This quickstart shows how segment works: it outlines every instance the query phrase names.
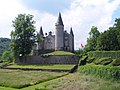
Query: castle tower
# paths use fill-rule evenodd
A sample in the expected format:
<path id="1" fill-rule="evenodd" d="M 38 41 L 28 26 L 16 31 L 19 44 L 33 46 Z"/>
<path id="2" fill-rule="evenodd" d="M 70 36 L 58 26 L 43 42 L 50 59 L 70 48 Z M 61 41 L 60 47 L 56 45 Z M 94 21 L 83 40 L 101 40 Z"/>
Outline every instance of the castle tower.
<path id="1" fill-rule="evenodd" d="M 43 37 L 44 37 L 42 26 L 40 28 L 39 35 Z"/>
<path id="2" fill-rule="evenodd" d="M 55 24 L 55 50 L 63 50 L 64 46 L 64 27 L 61 15 L 61 13 L 59 13 L 58 19 L 56 23 Z"/>
<path id="3" fill-rule="evenodd" d="M 44 49 L 44 39 L 42 42 L 41 40 L 38 44 L 38 49 Z M 43 39 L 44 37 L 42 26 L 41 25 L 39 32 L 40 33 L 38 33 L 40 38 Z"/>
<path id="4" fill-rule="evenodd" d="M 74 36 L 73 31 L 71 26 L 70 31 L 69 41 L 70 45 L 70 51 L 73 52 L 74 52 Z"/>

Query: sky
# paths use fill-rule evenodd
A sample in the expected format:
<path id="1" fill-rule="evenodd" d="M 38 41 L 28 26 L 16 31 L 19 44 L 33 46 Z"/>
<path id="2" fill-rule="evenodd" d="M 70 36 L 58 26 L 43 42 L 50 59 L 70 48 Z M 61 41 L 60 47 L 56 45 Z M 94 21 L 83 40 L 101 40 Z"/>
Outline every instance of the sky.
<path id="1" fill-rule="evenodd" d="M 120 18 L 120 0 L 0 0 L 0 37 L 5 37 L 10 38 L 10 32 L 15 29 L 12 26 L 12 22 L 18 14 L 25 14 L 23 13 L 34 15 L 34 17 L 33 19 L 37 22 L 35 23 L 36 29 L 38 32 L 40 28 L 41 25 L 43 28 L 43 32 L 45 33 L 49 33 L 47 32 L 52 31 L 54 35 L 55 33 L 55 22 L 56 22 L 58 17 L 58 13 L 61 12 L 62 18 L 64 25 L 64 29 L 68 31 L 66 32 L 70 32 L 70 28 L 72 27 L 73 29 L 75 41 L 75 49 L 77 49 L 81 48 L 81 44 L 85 45 L 88 37 L 89 37 L 89 33 L 92 26 L 97 26 L 99 31 L 102 32 L 103 32 L 109 28 L 111 26 L 113 26 L 115 18 Z"/>

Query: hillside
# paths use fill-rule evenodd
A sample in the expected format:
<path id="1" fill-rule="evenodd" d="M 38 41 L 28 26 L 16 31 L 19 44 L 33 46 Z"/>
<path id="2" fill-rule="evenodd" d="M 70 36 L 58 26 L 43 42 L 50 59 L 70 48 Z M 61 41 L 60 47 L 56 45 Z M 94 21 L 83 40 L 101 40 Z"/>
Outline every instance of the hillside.
<path id="1" fill-rule="evenodd" d="M 9 47 L 10 41 L 10 39 L 6 38 L 0 38 L 0 57 L 5 50 L 10 50 L 10 45 Z"/>

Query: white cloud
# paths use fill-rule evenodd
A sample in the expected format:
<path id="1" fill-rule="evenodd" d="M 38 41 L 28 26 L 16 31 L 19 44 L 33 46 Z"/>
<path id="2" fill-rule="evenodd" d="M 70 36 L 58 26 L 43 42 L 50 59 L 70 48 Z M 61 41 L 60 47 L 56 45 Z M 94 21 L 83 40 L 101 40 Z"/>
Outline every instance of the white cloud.
<path id="1" fill-rule="evenodd" d="M 1 0 L 0 3 L 0 37 L 6 37 L 10 38 L 10 32 L 13 30 L 12 25 L 12 20 L 14 20 L 17 15 L 18 14 L 22 13 L 31 14 L 37 15 L 38 14 L 36 10 L 30 10 L 26 8 L 26 7 L 22 5 L 22 1 L 20 0 Z"/>
<path id="2" fill-rule="evenodd" d="M 105 30 L 110 26 L 112 25 L 112 16 L 117 9 L 120 4 L 120 0 L 73 0 L 71 3 L 71 4 L 70 8 L 62 12 L 61 11 L 65 28 L 69 33 L 69 30 L 72 25 L 75 36 L 75 47 L 78 48 L 79 48 L 81 43 L 84 44 L 86 43 L 86 38 L 88 37 L 88 33 L 90 30 L 91 26 L 95 25 L 96 26 L 97 26 L 100 31 L 104 31 Z M 55 28 L 54 26 L 57 19 L 57 16 L 52 15 L 52 14 L 45 12 L 40 12 L 37 10 L 33 10 L 29 9 L 21 4 L 24 3 L 20 0 L 1 0 L 0 3 L 0 37 L 11 37 L 9 36 L 12 29 L 11 27 L 12 23 L 12 21 L 17 14 L 22 13 L 26 13 L 33 14 L 36 22 L 36 28 L 38 32 L 39 30 L 39 28 L 42 24 L 44 32 L 48 32 L 50 31 L 54 32 Z"/>
<path id="3" fill-rule="evenodd" d="M 93 26 L 93 25 L 98 27 L 99 31 L 101 31 L 101 32 L 107 29 L 108 29 L 108 27 L 112 25 L 112 16 L 117 8 L 120 6 L 120 0 L 111 0 L 113 1 L 107 0 L 74 0 L 71 5 L 71 8 L 67 11 L 65 11 L 63 16 L 64 16 L 65 20 L 64 22 L 66 27 L 68 27 L 72 26 L 76 37 L 75 38 L 75 42 L 76 48 L 79 48 L 81 43 L 85 44 L 87 39 L 86 39 L 88 36 L 88 34 L 90 30 L 91 26 Z"/>

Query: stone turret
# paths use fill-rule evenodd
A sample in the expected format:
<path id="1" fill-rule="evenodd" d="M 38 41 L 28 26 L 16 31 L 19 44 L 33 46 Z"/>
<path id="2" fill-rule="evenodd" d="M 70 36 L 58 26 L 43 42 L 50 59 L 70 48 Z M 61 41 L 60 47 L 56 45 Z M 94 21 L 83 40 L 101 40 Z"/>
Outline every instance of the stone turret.
<path id="1" fill-rule="evenodd" d="M 73 52 L 74 52 L 74 36 L 73 31 L 71 26 L 70 30 L 69 41 L 70 47 L 70 51 Z"/>
<path id="2" fill-rule="evenodd" d="M 55 37 L 56 35 L 55 40 L 55 50 L 63 50 L 64 46 L 64 25 L 62 20 L 61 13 L 59 13 L 58 19 L 56 23 L 55 24 Z"/>
<path id="3" fill-rule="evenodd" d="M 44 37 L 42 26 L 40 28 L 39 35 L 43 37 Z"/>
<path id="4" fill-rule="evenodd" d="M 44 39 L 42 42 L 38 43 L 38 49 L 44 49 Z M 39 32 L 39 37 L 44 38 L 44 36 L 42 27 L 41 25 Z"/>

